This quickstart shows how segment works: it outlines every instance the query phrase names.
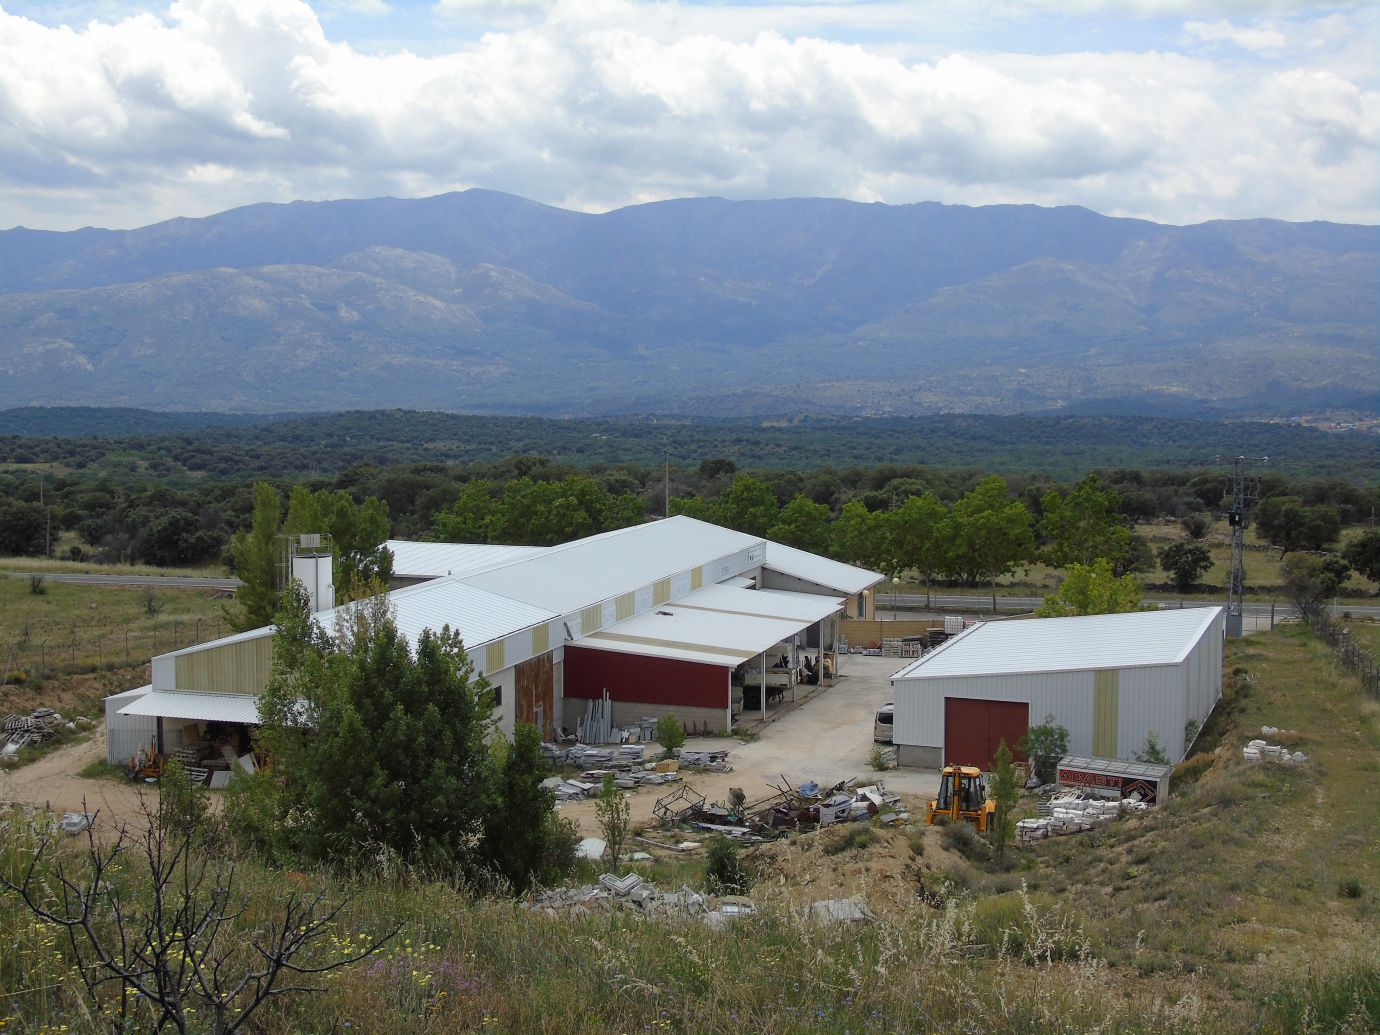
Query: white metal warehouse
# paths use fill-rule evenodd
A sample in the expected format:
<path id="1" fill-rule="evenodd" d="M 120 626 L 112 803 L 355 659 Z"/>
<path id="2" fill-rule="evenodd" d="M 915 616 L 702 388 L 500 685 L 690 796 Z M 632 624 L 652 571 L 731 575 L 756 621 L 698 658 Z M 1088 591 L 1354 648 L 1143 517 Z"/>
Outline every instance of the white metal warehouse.
<path id="1" fill-rule="evenodd" d="M 687 724 L 709 731 L 728 730 L 749 709 L 766 717 L 772 701 L 795 691 L 778 686 L 804 654 L 814 655 L 825 673 L 837 669 L 839 616 L 866 613 L 881 575 L 680 515 L 543 548 L 392 541 L 396 587 L 387 596 L 397 630 L 413 645 L 424 629 L 459 631 L 476 669 L 493 687 L 498 727 L 510 733 L 517 721 L 535 724 L 549 740 L 575 727 L 591 700 L 608 698 L 617 724 L 672 711 Z M 159 750 L 168 751 L 214 736 L 244 744 L 240 730 L 258 723 L 258 698 L 269 680 L 273 627 L 265 627 L 178 650 L 152 659 L 150 688 L 112 702 L 114 726 L 130 728 L 111 761 L 127 758 L 130 744 L 147 744 L 152 720 Z M 327 630 L 346 609 L 323 610 L 316 617 Z M 778 659 L 790 663 L 780 672 L 770 666 Z"/>
<path id="2" fill-rule="evenodd" d="M 893 734 L 900 765 L 926 767 L 965 763 L 987 768 L 1002 739 L 1013 748 L 1030 726 L 1044 722 L 1048 716 L 1068 730 L 1070 754 L 1128 760 L 1144 747 L 1151 733 L 1171 761 L 1181 758 L 1220 697 L 1222 684 L 1223 608 L 1205 607 L 1080 617 L 991 622 L 976 625 L 893 675 L 895 706 Z"/>

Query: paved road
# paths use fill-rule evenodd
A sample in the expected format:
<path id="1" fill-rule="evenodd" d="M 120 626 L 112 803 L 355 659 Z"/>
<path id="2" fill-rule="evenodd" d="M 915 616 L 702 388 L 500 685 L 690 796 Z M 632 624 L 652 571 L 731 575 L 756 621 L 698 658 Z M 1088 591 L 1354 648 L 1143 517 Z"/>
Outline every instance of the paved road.
<path id="1" fill-rule="evenodd" d="M 57 583 L 71 583 L 91 585 L 124 586 L 164 588 L 214 589 L 236 590 L 242 583 L 239 579 L 186 576 L 155 576 L 61 573 L 34 573 L 12 572 L 12 578 L 29 578 L 34 574 L 41 574 L 45 580 Z"/>
<path id="2" fill-rule="evenodd" d="M 991 594 L 932 593 L 928 598 L 923 594 L 891 593 L 879 588 L 876 598 L 880 610 L 923 610 L 927 608 L 978 613 L 991 611 Z M 1275 603 L 1246 602 L 1243 614 L 1267 621 L 1272 613 L 1277 621 L 1296 618 L 1298 613 L 1292 605 L 1283 602 Z M 999 611 L 1033 610 L 1043 602 L 1043 596 L 1004 596 L 999 594 L 996 599 Z M 1196 600 L 1181 601 L 1176 598 L 1147 600 L 1161 608 L 1212 606 L 1219 602 Z M 1337 613 L 1346 612 L 1380 618 L 1380 606 L 1362 605 L 1338 605 L 1332 609 Z"/>

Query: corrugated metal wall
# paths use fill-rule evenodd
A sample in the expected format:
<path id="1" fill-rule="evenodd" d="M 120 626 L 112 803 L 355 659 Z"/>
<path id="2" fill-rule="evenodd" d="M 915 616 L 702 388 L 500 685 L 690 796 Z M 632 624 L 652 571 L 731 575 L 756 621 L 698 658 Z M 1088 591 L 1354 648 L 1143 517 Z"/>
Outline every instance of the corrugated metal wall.
<path id="1" fill-rule="evenodd" d="M 107 753 L 107 763 L 113 765 L 124 765 L 142 748 L 146 748 L 156 735 L 157 719 L 151 716 L 118 716 L 119 709 L 137 700 L 143 694 L 133 693 L 123 693 L 105 699 L 105 710 Z"/>
<path id="2" fill-rule="evenodd" d="M 711 708 L 726 708 L 728 704 L 728 676 L 725 667 L 671 659 L 655 658 L 569 645 L 565 649 L 564 670 L 564 698 L 597 699 L 606 688 L 615 700 L 673 706 L 678 705 Z"/>
<path id="3" fill-rule="evenodd" d="M 918 680 L 898 680 L 895 685 L 895 720 L 893 735 L 896 743 L 939 748 L 944 744 L 945 698 L 950 697 L 1029 702 L 1029 724 L 1040 725 L 1050 713 L 1069 730 L 1071 750 L 1075 753 L 1091 753 L 1093 740 L 1093 715 L 1094 673 L 1088 672 L 1045 673 Z"/>
<path id="4" fill-rule="evenodd" d="M 173 660 L 175 686 L 162 686 L 155 680 L 156 689 L 251 694 L 263 693 L 271 669 L 272 637 L 266 635 L 176 656 Z"/>

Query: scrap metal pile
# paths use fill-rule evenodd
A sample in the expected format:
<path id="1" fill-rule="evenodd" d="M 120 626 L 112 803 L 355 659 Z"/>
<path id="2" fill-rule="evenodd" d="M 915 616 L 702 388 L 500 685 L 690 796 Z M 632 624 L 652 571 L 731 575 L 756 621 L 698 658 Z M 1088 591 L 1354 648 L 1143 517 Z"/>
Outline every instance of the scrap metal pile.
<path id="1" fill-rule="evenodd" d="M 827 789 L 812 781 L 793 788 L 784 779 L 772 795 L 750 803 L 740 789 L 731 789 L 729 801 L 712 803 L 686 785 L 657 800 L 652 811 L 661 828 L 683 828 L 724 835 L 742 843 L 761 843 L 777 839 L 787 832 L 814 829 L 838 823 L 878 818 L 881 822 L 899 825 L 909 820 L 899 797 L 887 791 L 881 783 L 850 787 L 850 781 L 841 781 Z"/>

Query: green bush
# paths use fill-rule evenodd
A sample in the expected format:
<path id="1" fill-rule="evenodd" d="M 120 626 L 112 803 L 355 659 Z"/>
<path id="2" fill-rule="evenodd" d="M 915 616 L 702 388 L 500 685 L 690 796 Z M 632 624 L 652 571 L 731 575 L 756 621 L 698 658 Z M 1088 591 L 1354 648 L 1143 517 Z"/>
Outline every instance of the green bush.
<path id="1" fill-rule="evenodd" d="M 686 737 L 684 726 L 674 714 L 668 714 L 660 717 L 657 721 L 655 729 L 655 739 L 663 748 L 668 756 L 672 755 L 674 751 L 685 743 Z"/>
<path id="2" fill-rule="evenodd" d="M 1195 783 L 1210 769 L 1216 759 L 1214 753 L 1200 752 L 1184 760 L 1175 767 L 1172 775 L 1171 788 L 1177 785 L 1187 785 Z"/>
<path id="3" fill-rule="evenodd" d="M 707 891 L 716 895 L 745 894 L 751 887 L 751 877 L 741 864 L 736 844 L 727 837 L 716 835 L 708 843 L 705 877 Z"/>
<path id="4" fill-rule="evenodd" d="M 972 861 L 985 862 L 991 857 L 991 850 L 989 844 L 979 836 L 973 824 L 961 821 L 956 823 L 949 823 L 942 828 L 941 837 L 946 847 Z"/>
<path id="5" fill-rule="evenodd" d="M 1353 899 L 1357 899 L 1361 898 L 1364 892 L 1364 887 L 1360 880 L 1353 878 L 1348 878 L 1339 882 L 1338 889 L 1340 895 L 1345 898 Z"/>
<path id="6" fill-rule="evenodd" d="M 823 852 L 827 855 L 835 855 L 851 849 L 864 849 L 875 843 L 878 839 L 875 831 L 868 825 L 855 824 L 849 827 L 844 835 L 836 840 L 830 841 L 823 846 Z"/>

